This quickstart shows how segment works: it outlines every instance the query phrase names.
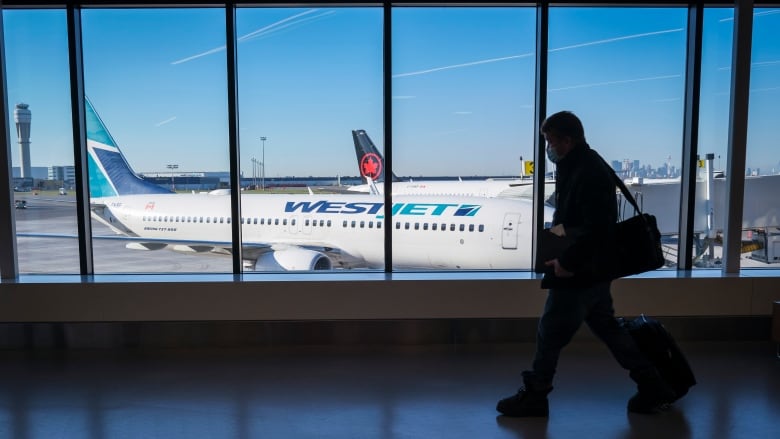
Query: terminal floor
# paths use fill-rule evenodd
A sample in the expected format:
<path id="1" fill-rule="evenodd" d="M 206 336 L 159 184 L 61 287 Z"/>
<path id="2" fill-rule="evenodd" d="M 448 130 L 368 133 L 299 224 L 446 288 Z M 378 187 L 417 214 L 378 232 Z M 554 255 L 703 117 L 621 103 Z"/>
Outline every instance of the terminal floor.
<path id="1" fill-rule="evenodd" d="M 497 416 L 495 401 L 514 392 L 520 384 L 520 371 L 530 363 L 533 344 L 299 347 L 243 349 L 159 349 L 40 351 L 0 351 L 0 438 L 77 438 L 81 439 L 126 438 L 478 438 L 664 438 L 780 438 L 780 361 L 776 358 L 774 345 L 768 342 L 681 342 L 700 383 L 668 411 L 658 415 L 627 414 L 625 404 L 635 387 L 601 344 L 591 341 L 577 341 L 565 349 L 550 402 L 550 419 L 514 419 Z"/>

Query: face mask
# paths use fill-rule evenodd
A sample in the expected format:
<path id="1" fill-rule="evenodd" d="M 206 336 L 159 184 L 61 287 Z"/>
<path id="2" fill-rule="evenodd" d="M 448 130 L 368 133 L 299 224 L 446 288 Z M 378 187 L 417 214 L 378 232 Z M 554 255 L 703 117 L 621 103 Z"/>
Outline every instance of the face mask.
<path id="1" fill-rule="evenodd" d="M 547 146 L 546 151 L 547 156 L 549 160 L 553 163 L 557 163 L 561 159 L 560 158 L 556 152 L 549 146 Z"/>

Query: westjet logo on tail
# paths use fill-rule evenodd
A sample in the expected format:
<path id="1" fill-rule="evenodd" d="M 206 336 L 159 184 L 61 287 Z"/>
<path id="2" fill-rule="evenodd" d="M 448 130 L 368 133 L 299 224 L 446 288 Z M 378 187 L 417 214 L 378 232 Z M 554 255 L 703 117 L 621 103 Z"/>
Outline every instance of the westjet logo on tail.
<path id="1" fill-rule="evenodd" d="M 108 131 L 89 100 L 85 98 L 85 112 L 87 137 L 89 186 L 91 198 L 111 197 L 129 194 L 168 194 L 172 192 L 153 183 L 142 179 L 134 173 L 120 151 L 116 143 Z"/>
<path id="2" fill-rule="evenodd" d="M 363 202 L 350 203 L 346 202 L 336 202 L 324 200 L 313 202 L 309 201 L 293 202 L 286 202 L 285 209 L 286 214 L 295 212 L 308 213 L 335 214 L 381 214 L 384 204 L 380 202 L 375 203 Z M 466 204 L 424 203 L 394 203 L 392 209 L 392 215 L 441 216 L 447 214 L 457 217 L 465 216 L 470 217 L 475 216 L 480 209 L 482 205 Z"/>

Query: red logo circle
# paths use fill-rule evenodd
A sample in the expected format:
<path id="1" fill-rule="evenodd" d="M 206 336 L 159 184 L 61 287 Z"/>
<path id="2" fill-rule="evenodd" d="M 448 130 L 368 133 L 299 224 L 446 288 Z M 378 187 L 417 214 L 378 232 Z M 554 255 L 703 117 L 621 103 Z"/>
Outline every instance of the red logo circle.
<path id="1" fill-rule="evenodd" d="M 372 180 L 376 180 L 380 176 L 382 172 L 382 162 L 378 155 L 374 153 L 365 153 L 361 159 L 360 164 L 360 171 L 362 176 L 371 178 Z"/>

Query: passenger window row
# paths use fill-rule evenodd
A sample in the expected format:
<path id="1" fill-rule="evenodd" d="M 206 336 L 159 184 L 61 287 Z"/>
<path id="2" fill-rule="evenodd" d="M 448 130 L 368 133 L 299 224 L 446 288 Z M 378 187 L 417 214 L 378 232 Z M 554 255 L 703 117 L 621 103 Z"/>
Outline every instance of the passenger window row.
<path id="1" fill-rule="evenodd" d="M 159 216 L 145 216 L 141 219 L 145 222 L 161 222 L 184 223 L 198 223 L 231 224 L 231 217 L 211 217 L 173 216 L 161 215 Z"/>
<path id="2" fill-rule="evenodd" d="M 210 217 L 174 216 L 160 215 L 158 216 L 145 216 L 141 219 L 145 222 L 164 222 L 187 223 L 198 223 L 231 224 L 231 217 Z M 272 225 L 276 226 L 280 225 L 287 226 L 288 224 L 295 226 L 297 222 L 296 218 L 291 219 L 267 218 L 241 218 L 241 224 L 252 225 Z M 332 227 L 332 220 L 316 219 L 313 220 L 308 218 L 304 220 L 304 226 L 319 227 Z"/>
<path id="3" fill-rule="evenodd" d="M 426 223 L 395 222 L 395 229 L 413 230 L 454 231 L 484 232 L 484 225 L 467 224 L 462 224 L 430 223 Z M 144 216 L 142 221 L 147 222 L 201 223 L 228 224 L 232 223 L 230 217 L 210 217 L 172 216 L 163 215 L 159 216 Z M 276 226 L 280 225 L 284 226 L 288 226 L 288 219 L 270 218 L 241 218 L 241 224 L 252 225 L 272 225 Z M 382 229 L 382 221 L 369 221 L 343 220 L 342 225 L 343 228 L 357 228 Z M 304 226 L 309 227 L 332 227 L 332 221 L 321 219 L 310 219 L 308 218 L 304 220 Z M 294 218 L 289 220 L 289 224 L 294 227 L 298 221 Z"/>
<path id="4" fill-rule="evenodd" d="M 366 228 L 366 225 L 370 229 L 374 229 L 374 221 L 358 221 L 354 220 L 350 221 L 346 220 L 343 220 L 342 225 L 343 228 Z M 376 221 L 376 229 L 382 229 L 382 221 Z"/>
<path id="5" fill-rule="evenodd" d="M 413 228 L 415 230 L 430 230 L 434 231 L 438 230 L 443 231 L 459 231 L 463 232 L 467 230 L 473 233 L 476 229 L 479 232 L 484 232 L 484 225 L 480 224 L 475 227 L 475 224 L 456 224 L 452 223 L 448 225 L 445 223 L 421 223 L 417 222 L 413 223 L 407 222 L 403 222 L 403 230 L 409 230 Z M 395 229 L 400 230 L 402 227 L 402 222 L 395 222 Z"/>

